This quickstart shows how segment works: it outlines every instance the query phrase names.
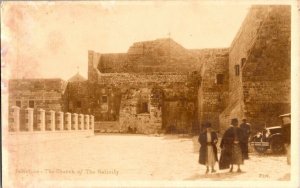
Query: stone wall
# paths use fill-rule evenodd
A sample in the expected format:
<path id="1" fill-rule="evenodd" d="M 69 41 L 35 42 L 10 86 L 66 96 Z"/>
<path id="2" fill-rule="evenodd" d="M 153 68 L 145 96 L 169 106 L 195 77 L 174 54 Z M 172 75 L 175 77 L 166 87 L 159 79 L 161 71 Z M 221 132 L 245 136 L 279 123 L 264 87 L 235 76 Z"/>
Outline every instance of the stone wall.
<path id="1" fill-rule="evenodd" d="M 122 132 L 126 132 L 130 130 L 135 130 L 134 132 L 147 134 L 156 133 L 160 132 L 162 124 L 161 107 L 161 101 L 162 97 L 160 92 L 154 89 L 146 88 L 131 88 L 126 91 L 122 96 L 120 111 L 120 127 Z"/>
<path id="2" fill-rule="evenodd" d="M 99 56 L 99 60 L 97 68 L 101 73 L 138 73 L 145 72 L 143 73 L 164 72 L 187 72 L 196 69 L 200 67 L 198 56 L 191 50 L 186 49 L 171 39 L 167 38 L 168 39 L 159 39 L 151 41 L 146 41 L 134 43 L 129 49 L 127 53 L 102 54 Z M 96 53 L 93 54 L 97 57 Z"/>
<path id="3" fill-rule="evenodd" d="M 149 84 L 147 85 L 154 83 L 166 83 L 170 82 L 171 83 L 175 83 L 186 82 L 188 78 L 187 79 L 187 74 L 173 73 L 154 73 L 150 74 L 138 73 L 109 73 L 105 74 L 100 74 L 98 82 L 102 84 L 121 86 L 119 85 L 131 85 L 133 86 L 137 84 L 138 85 L 145 84 L 143 85 Z"/>
<path id="4" fill-rule="evenodd" d="M 99 80 L 98 84 L 103 88 L 111 87 L 116 89 L 119 91 L 115 94 L 118 95 L 120 100 L 115 102 L 115 104 L 119 104 L 118 112 L 116 120 L 119 120 L 120 125 L 122 132 L 127 132 L 129 128 L 132 129 L 136 128 L 138 133 L 155 133 L 163 131 L 176 132 L 191 132 L 193 126 L 197 120 L 196 116 L 197 102 L 197 90 L 199 82 L 199 74 L 195 72 L 188 74 L 169 72 L 158 72 L 156 73 L 103 73 L 99 74 Z M 141 105 L 145 105 L 146 102 L 149 108 L 146 113 L 140 112 L 139 107 Z M 94 111 L 92 113 L 96 116 L 96 121 L 99 113 L 95 111 L 95 107 L 93 107 Z M 115 120 L 100 118 L 100 121 Z M 94 92 L 91 96 L 97 96 Z M 176 106 L 172 105 L 176 102 Z"/>
<path id="5" fill-rule="evenodd" d="M 66 109 L 67 111 L 75 113 L 92 113 L 95 117 L 95 121 L 114 121 L 118 120 L 119 114 L 121 95 L 119 89 L 108 84 L 107 85 L 101 84 L 86 81 L 84 82 L 76 82 L 68 83 L 68 86 L 64 96 Z"/>
<path id="6" fill-rule="evenodd" d="M 87 81 L 82 81 L 84 82 L 69 82 L 67 86 L 66 91 L 64 95 L 65 103 L 65 110 L 74 113 L 89 113 L 91 112 L 89 96 L 90 89 L 89 85 Z"/>
<path id="7" fill-rule="evenodd" d="M 228 125 L 233 117 L 239 118 L 246 117 L 253 126 L 254 131 L 260 129 L 266 125 L 270 126 L 279 124 L 278 115 L 290 112 L 290 28 L 291 21 L 290 6 L 253 6 L 245 20 L 238 34 L 232 44 L 229 55 L 229 104 L 220 117 L 223 126 Z M 236 66 L 239 66 L 239 75 L 236 75 Z"/>
<path id="8" fill-rule="evenodd" d="M 13 79 L 9 81 L 9 106 L 18 106 L 22 108 L 28 108 L 26 107 L 37 108 L 42 108 L 46 110 L 52 110 L 59 111 L 63 110 L 64 105 L 63 104 L 63 95 L 66 86 L 66 82 L 60 79 Z"/>
<path id="9" fill-rule="evenodd" d="M 214 129 L 219 130 L 219 117 L 220 113 L 224 110 L 228 103 L 227 96 L 228 98 L 228 49 L 207 49 L 203 50 L 199 50 L 198 52 L 201 58 L 202 63 L 201 72 L 201 84 L 198 90 L 198 112 L 199 124 L 201 125 L 206 122 L 211 122 Z"/>

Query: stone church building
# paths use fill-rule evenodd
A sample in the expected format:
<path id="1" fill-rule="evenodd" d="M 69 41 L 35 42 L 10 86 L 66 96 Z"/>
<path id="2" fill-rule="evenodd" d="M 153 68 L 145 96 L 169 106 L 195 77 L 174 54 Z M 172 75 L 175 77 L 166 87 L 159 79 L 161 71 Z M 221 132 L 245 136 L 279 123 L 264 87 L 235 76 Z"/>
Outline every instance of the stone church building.
<path id="1" fill-rule="evenodd" d="M 88 79 L 84 78 L 78 73 L 67 81 L 59 79 L 20 79 L 10 80 L 9 87 L 9 100 L 10 106 L 16 105 L 22 107 L 43 108 L 75 113 L 93 114 L 95 118 L 95 130 L 126 132 L 130 130 L 146 134 L 165 132 L 182 133 L 196 133 L 204 122 L 210 121 L 215 130 L 222 132 L 229 126 L 231 118 L 247 118 L 256 131 L 265 126 L 271 126 L 279 124 L 278 115 L 290 112 L 291 108 L 290 98 L 291 84 L 290 80 L 291 58 L 291 17 L 290 6 L 253 6 L 250 10 L 232 43 L 228 48 L 217 49 L 187 49 L 170 38 L 159 39 L 151 41 L 136 42 L 130 46 L 126 53 L 118 53 L 104 54 L 88 50 Z"/>

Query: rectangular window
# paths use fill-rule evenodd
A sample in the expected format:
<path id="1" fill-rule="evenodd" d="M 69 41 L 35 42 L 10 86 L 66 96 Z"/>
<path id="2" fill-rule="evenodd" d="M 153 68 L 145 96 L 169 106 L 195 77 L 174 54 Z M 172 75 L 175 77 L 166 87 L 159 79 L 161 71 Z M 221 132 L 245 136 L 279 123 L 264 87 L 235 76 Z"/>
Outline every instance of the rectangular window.
<path id="1" fill-rule="evenodd" d="M 16 106 L 21 107 L 21 101 L 16 101 Z"/>
<path id="2" fill-rule="evenodd" d="M 222 74 L 217 74 L 216 77 L 216 84 L 223 84 L 224 80 L 224 75 Z"/>
<path id="3" fill-rule="evenodd" d="M 240 66 L 239 65 L 235 65 L 235 75 L 238 76 L 240 75 Z"/>
<path id="4" fill-rule="evenodd" d="M 107 103 L 108 101 L 108 97 L 106 96 L 102 96 L 101 99 L 102 103 Z"/>
<path id="5" fill-rule="evenodd" d="M 140 104 L 139 102 L 138 109 L 138 113 L 149 113 L 148 107 L 148 103 L 146 102 L 141 102 Z"/>
<path id="6" fill-rule="evenodd" d="M 29 108 L 34 108 L 35 104 L 33 100 L 29 100 Z"/>

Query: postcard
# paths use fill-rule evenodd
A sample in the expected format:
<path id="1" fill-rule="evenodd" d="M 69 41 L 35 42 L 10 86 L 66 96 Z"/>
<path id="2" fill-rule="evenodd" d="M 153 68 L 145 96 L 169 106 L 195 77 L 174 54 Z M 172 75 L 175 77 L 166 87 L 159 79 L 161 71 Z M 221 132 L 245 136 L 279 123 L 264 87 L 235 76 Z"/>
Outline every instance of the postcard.
<path id="1" fill-rule="evenodd" d="M 300 42 L 299 31 L 300 16 L 299 1 L 248 1 L 205 0 L 197 1 L 1 1 L 1 36 L 2 162 L 2 187 L 175 187 L 299 187 L 299 46 Z"/>

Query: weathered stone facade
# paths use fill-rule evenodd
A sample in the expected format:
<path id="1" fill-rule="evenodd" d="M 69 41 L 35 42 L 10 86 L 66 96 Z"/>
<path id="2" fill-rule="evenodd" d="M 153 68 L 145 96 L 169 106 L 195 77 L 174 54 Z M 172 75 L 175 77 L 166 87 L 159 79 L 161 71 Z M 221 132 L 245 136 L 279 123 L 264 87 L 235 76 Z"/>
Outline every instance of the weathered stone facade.
<path id="1" fill-rule="evenodd" d="M 200 125 L 207 121 L 211 122 L 213 127 L 218 130 L 219 126 L 219 116 L 221 112 L 225 109 L 228 104 L 228 99 L 227 101 L 228 95 L 228 49 L 211 49 L 207 50 L 202 50 L 198 52 L 201 54 L 201 61 L 203 62 L 201 70 L 201 76 L 202 80 L 198 90 L 198 109 Z"/>
<path id="2" fill-rule="evenodd" d="M 291 51 L 291 19 L 290 6 L 253 6 L 245 20 L 239 32 L 231 45 L 229 55 L 229 104 L 220 117 L 221 126 L 228 125 L 230 118 L 235 117 L 239 118 L 246 117 L 253 126 L 253 129 L 259 129 L 265 125 L 268 126 L 279 124 L 278 115 L 285 113 L 290 112 L 290 77 L 291 59 L 290 55 Z"/>
<path id="3" fill-rule="evenodd" d="M 9 82 L 9 106 L 17 106 L 21 108 L 41 108 L 47 110 L 51 110 L 60 111 L 64 110 L 63 105 L 63 95 L 65 91 L 67 83 L 60 79 L 11 79 Z"/>
<path id="4" fill-rule="evenodd" d="M 88 52 L 88 80 L 76 75 L 70 79 L 62 97 L 61 109 L 73 113 L 86 113 L 95 115 L 95 129 L 115 129 L 108 132 L 126 132 L 130 130 L 134 132 L 147 134 L 163 132 L 190 133 L 196 133 L 203 122 L 210 121 L 215 129 L 222 132 L 229 124 L 231 118 L 241 118 L 246 117 L 256 130 L 266 125 L 270 126 L 277 123 L 277 115 L 290 112 L 290 57 L 291 15 L 289 6 L 253 6 L 247 16 L 230 47 L 221 49 L 187 49 L 177 43 L 170 38 L 139 42 L 133 44 L 126 53 L 104 54 L 92 51 Z M 11 91 L 10 102 L 14 105 L 18 92 L 22 93 L 23 86 Z"/>

